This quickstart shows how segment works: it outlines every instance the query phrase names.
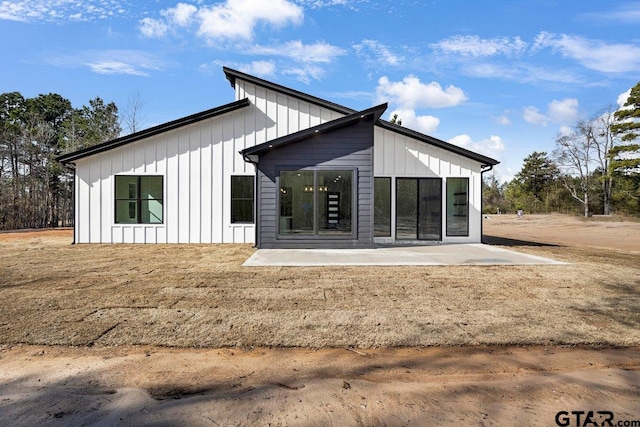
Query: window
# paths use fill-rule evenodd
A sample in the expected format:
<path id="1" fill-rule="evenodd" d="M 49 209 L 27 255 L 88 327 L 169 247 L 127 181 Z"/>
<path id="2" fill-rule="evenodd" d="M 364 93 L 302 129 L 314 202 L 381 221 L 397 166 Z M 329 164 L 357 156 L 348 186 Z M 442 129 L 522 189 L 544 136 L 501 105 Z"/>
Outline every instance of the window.
<path id="1" fill-rule="evenodd" d="M 300 171 L 281 171 L 279 179 L 279 234 L 288 236 L 305 235 L 338 236 L 352 236 L 353 230 L 353 218 L 354 170 L 328 170 Z"/>
<path id="2" fill-rule="evenodd" d="M 231 223 L 254 223 L 254 176 L 231 176 Z"/>
<path id="3" fill-rule="evenodd" d="M 469 236 L 469 227 L 468 216 L 469 210 L 468 187 L 468 178 L 448 178 L 446 183 L 447 189 L 447 205 L 446 228 L 447 236 Z"/>
<path id="4" fill-rule="evenodd" d="M 121 175 L 115 177 L 115 223 L 124 224 L 163 224 L 163 176 L 137 176 Z"/>
<path id="5" fill-rule="evenodd" d="M 374 237 L 387 237 L 391 236 L 391 178 L 382 178 L 376 177 L 374 180 Z"/>

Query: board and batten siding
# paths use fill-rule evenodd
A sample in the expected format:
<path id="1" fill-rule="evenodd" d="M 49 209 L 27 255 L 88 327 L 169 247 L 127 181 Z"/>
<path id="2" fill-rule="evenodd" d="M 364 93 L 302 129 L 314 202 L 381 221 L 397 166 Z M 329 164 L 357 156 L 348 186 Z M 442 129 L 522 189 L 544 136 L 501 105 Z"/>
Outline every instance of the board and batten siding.
<path id="1" fill-rule="evenodd" d="M 238 151 L 343 117 L 345 114 L 300 98 L 238 78 L 234 84 L 236 100 L 249 99 L 250 105 L 241 109 L 194 123 L 77 160 L 75 186 L 75 242 L 83 243 L 254 243 L 256 227 L 252 224 L 231 224 L 230 182 L 232 175 L 255 175 L 255 166 L 244 161 Z M 456 153 L 374 126 L 373 171 L 376 177 L 443 177 L 443 194 L 447 177 L 468 177 L 470 194 L 470 237 L 443 237 L 443 241 L 480 241 L 481 164 Z M 115 224 L 114 189 L 114 175 L 160 175 L 164 177 L 164 224 Z M 359 188 L 359 192 L 372 192 L 372 182 Z M 395 218 L 395 202 L 392 202 L 392 218 Z M 363 207 L 361 214 L 365 219 L 368 211 Z"/>
<path id="2" fill-rule="evenodd" d="M 442 178 L 443 219 L 442 242 L 448 243 L 477 242 L 481 242 L 481 206 L 482 202 L 481 189 L 481 163 L 461 155 L 383 128 L 376 127 L 374 133 L 374 176 L 379 177 L 392 177 L 391 215 L 392 219 L 392 238 L 375 238 L 380 242 L 391 242 L 395 237 L 395 182 L 397 177 L 431 177 Z M 469 236 L 459 237 L 446 236 L 446 181 L 448 177 L 463 177 L 469 179 Z"/>
<path id="3" fill-rule="evenodd" d="M 241 110 L 176 129 L 81 159 L 76 162 L 76 217 L 75 242 L 82 243 L 253 243 L 255 234 L 254 224 L 230 224 L 230 176 L 235 175 L 255 175 L 254 166 L 246 163 L 237 152 L 247 145 L 243 130 L 246 111 Z M 114 203 L 115 175 L 163 175 L 163 224 L 116 224 Z"/>
<path id="4" fill-rule="evenodd" d="M 248 99 L 258 112 L 251 119 L 255 123 L 248 124 L 247 128 L 253 127 L 256 131 L 253 140 L 253 146 L 278 138 L 343 117 L 346 115 L 292 96 L 288 95 L 239 79 L 235 83 L 236 100 Z"/>
<path id="5" fill-rule="evenodd" d="M 328 132 L 267 152 L 260 157 L 258 175 L 259 207 L 259 238 L 258 247 L 264 248 L 373 248 L 373 124 L 369 119 L 348 127 Z M 353 196 L 357 201 L 356 211 L 352 212 L 353 223 L 356 228 L 356 238 L 326 239 L 311 238 L 278 238 L 278 199 L 279 191 L 278 184 L 280 171 L 287 170 L 342 169 L 356 169 L 356 188 Z"/>
<path id="6" fill-rule="evenodd" d="M 78 160 L 76 164 L 76 183 L 75 242 L 80 243 L 254 243 L 256 227 L 252 224 L 231 224 L 230 180 L 232 175 L 255 175 L 255 167 L 243 160 L 240 150 L 344 116 L 340 113 L 237 79 L 236 86 L 236 100 L 248 98 L 252 105 L 237 111 L 212 118 Z M 114 175 L 164 175 L 164 223 L 160 225 L 144 224 L 114 224 Z"/>

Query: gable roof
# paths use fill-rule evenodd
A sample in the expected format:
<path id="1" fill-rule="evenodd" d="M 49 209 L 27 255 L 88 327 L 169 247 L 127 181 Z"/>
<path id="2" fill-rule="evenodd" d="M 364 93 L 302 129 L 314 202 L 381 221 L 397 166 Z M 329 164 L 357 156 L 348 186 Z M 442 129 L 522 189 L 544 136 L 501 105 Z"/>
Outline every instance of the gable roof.
<path id="1" fill-rule="evenodd" d="M 357 112 L 323 123 L 319 125 L 271 140 L 261 144 L 241 150 L 240 152 L 245 160 L 251 163 L 257 163 L 258 156 L 266 152 L 280 148 L 284 146 L 298 142 L 318 134 L 324 133 L 346 127 L 360 120 L 371 118 L 374 124 L 376 123 L 387 108 L 387 103 Z"/>
<path id="2" fill-rule="evenodd" d="M 237 79 L 243 80 L 274 91 L 293 97 L 345 115 L 358 114 L 356 110 L 289 88 L 224 66 L 223 70 L 232 87 L 235 87 Z M 384 120 L 378 118 L 376 125 L 382 128 L 417 140 L 457 154 L 479 162 L 484 166 L 493 166 L 499 163 L 499 161 L 438 139 Z"/>
<path id="3" fill-rule="evenodd" d="M 249 106 L 251 104 L 247 98 L 188 116 L 162 124 L 112 140 L 57 157 L 57 160 L 64 164 L 71 163 L 79 159 L 92 155 L 106 151 L 175 129 L 181 127 L 224 114 Z"/>

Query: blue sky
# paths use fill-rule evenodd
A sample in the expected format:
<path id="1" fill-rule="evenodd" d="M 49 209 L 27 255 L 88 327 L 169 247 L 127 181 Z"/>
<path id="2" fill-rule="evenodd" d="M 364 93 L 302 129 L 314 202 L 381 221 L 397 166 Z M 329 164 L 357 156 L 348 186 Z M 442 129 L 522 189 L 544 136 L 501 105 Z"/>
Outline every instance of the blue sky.
<path id="1" fill-rule="evenodd" d="M 20 91 L 26 98 L 52 92 L 67 98 L 78 108 L 97 95 L 122 107 L 137 93 L 142 101 L 143 127 L 152 126 L 233 101 L 234 94 L 221 69 L 225 65 L 358 110 L 389 101 L 385 119 L 397 111 L 403 125 L 500 160 L 495 174 L 502 180 L 509 179 L 521 169 L 523 158 L 534 151 L 553 151 L 556 136 L 581 119 L 624 101 L 626 92 L 640 80 L 640 1 L 513 0 L 509 1 L 315 0 L 228 0 L 222 1 L 46 0 L 24 1 L 0 0 L 0 38 L 5 41 L 0 69 L 0 92 Z"/>

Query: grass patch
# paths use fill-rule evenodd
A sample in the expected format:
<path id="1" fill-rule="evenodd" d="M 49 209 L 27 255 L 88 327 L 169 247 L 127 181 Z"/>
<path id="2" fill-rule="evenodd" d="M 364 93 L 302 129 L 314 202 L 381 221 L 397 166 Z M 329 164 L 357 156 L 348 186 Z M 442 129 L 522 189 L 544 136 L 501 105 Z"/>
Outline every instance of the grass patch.
<path id="1" fill-rule="evenodd" d="M 300 267 L 240 267 L 254 250 L 248 245 L 71 245 L 71 232 L 0 233 L 0 344 L 91 345 L 132 345 L 143 344 L 180 347 L 274 346 L 287 347 L 370 347 L 541 344 L 632 346 L 640 343 L 640 253 L 619 250 L 555 245 L 512 245 L 508 248 L 572 263 L 568 265 L 522 266 Z"/>

